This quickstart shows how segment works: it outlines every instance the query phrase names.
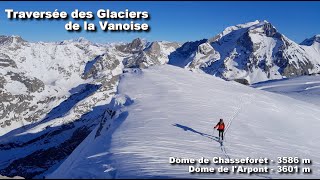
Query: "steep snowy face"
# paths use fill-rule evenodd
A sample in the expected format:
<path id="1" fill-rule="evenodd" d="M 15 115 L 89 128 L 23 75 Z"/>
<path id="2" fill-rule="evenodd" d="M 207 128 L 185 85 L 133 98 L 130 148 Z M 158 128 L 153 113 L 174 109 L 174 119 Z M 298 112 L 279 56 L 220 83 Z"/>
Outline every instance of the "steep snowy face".
<path id="1" fill-rule="evenodd" d="M 319 72 L 319 60 L 315 58 L 307 52 L 303 48 L 280 33 L 277 30 L 272 24 L 266 21 L 256 21 L 229 27 L 221 33 L 207 41 L 204 45 L 200 45 L 198 49 L 192 53 L 192 62 L 187 64 L 186 68 L 196 71 L 200 70 L 213 75 L 221 77 L 228 80 L 236 80 L 248 83 L 254 83 L 271 79 L 279 79 L 285 77 L 299 76 Z M 199 51 L 199 49 L 203 49 L 204 46 L 209 50 L 208 43 L 212 46 L 211 51 L 204 56 L 202 55 L 204 51 Z M 196 66 L 193 64 L 199 64 Z"/>
<path id="2" fill-rule="evenodd" d="M 227 35 L 230 35 L 232 32 L 232 36 L 238 36 L 242 34 L 240 33 L 236 33 L 234 32 L 245 31 L 248 29 L 253 27 L 258 26 L 264 23 L 269 23 L 266 21 L 261 21 L 257 20 L 253 22 L 249 22 L 244 24 L 239 24 L 235 26 L 232 26 L 225 28 L 226 29 L 219 34 L 212 38 L 207 41 L 209 42 L 213 42 L 218 41 L 223 38 Z"/>

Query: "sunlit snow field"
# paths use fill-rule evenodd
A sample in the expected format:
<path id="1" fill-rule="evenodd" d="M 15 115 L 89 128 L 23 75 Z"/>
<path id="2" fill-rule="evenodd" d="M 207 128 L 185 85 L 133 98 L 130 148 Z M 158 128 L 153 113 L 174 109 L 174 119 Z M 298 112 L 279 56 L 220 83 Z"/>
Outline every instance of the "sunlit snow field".
<path id="1" fill-rule="evenodd" d="M 194 158 L 206 157 L 211 158 L 216 156 L 226 158 L 243 158 L 247 157 L 256 158 L 264 157 L 277 161 L 278 156 L 289 156 L 303 158 L 311 158 L 313 173 L 305 175 L 301 174 L 286 175 L 274 173 L 248 176 L 246 173 L 239 177 L 246 178 L 279 178 L 283 177 L 306 178 L 315 178 L 320 176 L 320 156 L 318 152 L 320 145 L 319 133 L 320 123 L 320 110 L 317 105 L 294 99 L 286 96 L 268 92 L 239 84 L 234 82 L 229 82 L 204 74 L 197 74 L 173 66 L 165 65 L 158 67 L 154 67 L 137 72 L 125 73 L 121 79 L 118 89 L 118 95 L 125 95 L 131 99 L 133 103 L 122 108 L 122 113 L 112 124 L 111 129 L 103 131 L 101 136 L 94 138 L 95 130 L 87 138 L 69 157 L 59 168 L 47 177 L 64 178 L 122 178 L 137 177 L 144 178 L 159 177 L 182 178 L 207 177 L 213 178 L 224 177 L 234 178 L 240 176 L 236 174 L 189 174 L 187 165 L 169 165 L 169 157 Z M 227 128 L 223 147 L 217 140 L 217 132 L 213 132 L 213 126 L 218 122 L 219 118 L 224 118 Z M 269 167 L 277 171 L 277 164 L 271 163 Z M 219 167 L 220 165 L 210 164 L 210 167 Z"/>

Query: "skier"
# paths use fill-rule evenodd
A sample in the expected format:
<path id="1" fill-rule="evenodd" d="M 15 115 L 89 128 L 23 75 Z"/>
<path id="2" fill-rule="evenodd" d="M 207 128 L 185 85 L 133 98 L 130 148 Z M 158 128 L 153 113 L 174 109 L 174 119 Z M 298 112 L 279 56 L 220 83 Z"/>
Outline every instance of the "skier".
<path id="1" fill-rule="evenodd" d="M 219 132 L 219 140 L 221 136 L 223 142 L 223 136 L 225 125 L 222 118 L 221 120 L 220 118 L 220 120 L 214 128 L 214 129 L 218 128 L 217 129 Z"/>

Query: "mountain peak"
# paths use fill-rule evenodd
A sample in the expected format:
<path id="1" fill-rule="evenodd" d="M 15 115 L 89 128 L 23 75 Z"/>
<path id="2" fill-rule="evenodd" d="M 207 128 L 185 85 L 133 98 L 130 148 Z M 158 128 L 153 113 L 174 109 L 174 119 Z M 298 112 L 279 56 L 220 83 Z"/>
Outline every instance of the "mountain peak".
<path id="1" fill-rule="evenodd" d="M 57 43 L 62 44 L 77 43 L 82 43 L 89 44 L 92 42 L 87 39 L 83 37 L 79 37 L 74 39 L 64 40 Z"/>
<path id="2" fill-rule="evenodd" d="M 89 42 L 89 40 L 87 40 L 87 39 L 83 37 L 78 37 L 80 38 L 75 39 L 75 41 L 80 42 Z"/>
<path id="3" fill-rule="evenodd" d="M 258 27 L 269 23 L 270 24 L 268 21 L 264 20 L 256 20 L 254 21 L 245 23 L 236 25 L 234 26 L 230 26 L 225 29 L 225 31 L 234 30 L 245 28 L 247 28 Z"/>
<path id="4" fill-rule="evenodd" d="M 302 43 L 299 44 L 302 45 L 311 46 L 316 43 L 320 43 L 320 34 L 316 35 L 313 36 L 313 37 L 305 39 Z"/>
<path id="5" fill-rule="evenodd" d="M 146 40 L 139 38 L 137 38 L 131 41 L 133 42 L 129 43 L 133 45 L 139 45 L 147 43 L 146 42 Z"/>
<path id="6" fill-rule="evenodd" d="M 251 26 L 249 29 L 250 32 L 253 33 L 262 33 L 266 35 L 268 37 L 273 37 L 276 33 L 277 35 L 277 31 L 276 29 L 272 24 L 265 20 L 263 21 L 261 21 L 255 25 Z"/>
<path id="7" fill-rule="evenodd" d="M 23 43 L 28 41 L 25 41 L 25 40 L 20 37 L 22 36 L 10 35 L 12 36 L 0 35 L 0 45 L 6 44 L 19 43 Z"/>
<path id="8" fill-rule="evenodd" d="M 249 22 L 242 24 L 235 25 L 238 27 L 248 27 L 258 25 L 262 25 L 263 24 L 270 23 L 266 20 L 257 20 Z"/>
<path id="9" fill-rule="evenodd" d="M 128 44 L 129 48 L 134 51 L 136 50 L 143 49 L 147 43 L 146 40 L 144 40 L 140 38 L 137 38 L 132 41 L 132 42 Z"/>
<path id="10" fill-rule="evenodd" d="M 276 34 L 276 29 L 271 23 L 266 20 L 256 20 L 254 21 L 236 25 L 234 26 L 230 26 L 224 29 L 221 33 L 214 37 L 208 40 L 210 41 L 207 42 L 214 42 L 222 38 L 223 37 L 228 35 L 237 31 L 239 31 L 238 35 L 248 31 L 255 32 L 259 32 L 264 33 L 268 36 L 273 36 L 275 32 Z"/>

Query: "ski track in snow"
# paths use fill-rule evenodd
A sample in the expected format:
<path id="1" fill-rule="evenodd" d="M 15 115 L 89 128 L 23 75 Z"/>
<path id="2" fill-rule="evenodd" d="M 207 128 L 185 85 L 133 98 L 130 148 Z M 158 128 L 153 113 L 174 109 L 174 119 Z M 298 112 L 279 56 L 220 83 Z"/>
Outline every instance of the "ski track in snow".
<path id="1" fill-rule="evenodd" d="M 233 121 L 237 116 L 240 112 L 244 105 L 246 104 L 250 104 L 253 99 L 253 96 L 255 95 L 244 94 L 242 97 L 241 95 L 240 102 L 239 106 L 237 106 L 237 109 L 235 113 L 229 120 L 227 123 L 226 129 L 224 133 L 224 140 L 222 141 L 226 141 L 226 134 L 230 127 Z M 224 144 L 223 146 L 223 142 L 220 142 L 221 151 L 223 152 L 226 158 L 230 159 L 230 157 L 227 153 Z M 245 104 L 244 100 L 246 96 L 249 96 L 249 101 L 246 103 Z"/>
<path id="2" fill-rule="evenodd" d="M 254 94 L 245 94 L 241 97 L 240 101 L 240 105 L 239 105 L 237 110 L 233 117 L 228 121 L 226 130 L 224 136 L 224 142 L 226 138 L 226 133 L 227 131 L 230 127 L 233 121 L 237 116 L 240 112 L 241 110 L 244 106 L 245 105 L 249 104 L 253 101 L 254 97 Z M 221 150 L 225 156 L 226 158 L 231 159 L 231 158 L 228 154 L 226 150 L 226 148 L 223 144 L 223 142 L 220 142 L 220 146 Z M 273 179 L 271 177 L 262 175 L 254 174 L 256 176 L 269 179 Z M 247 103 L 244 102 L 245 97 L 246 97 L 249 96 Z"/>

